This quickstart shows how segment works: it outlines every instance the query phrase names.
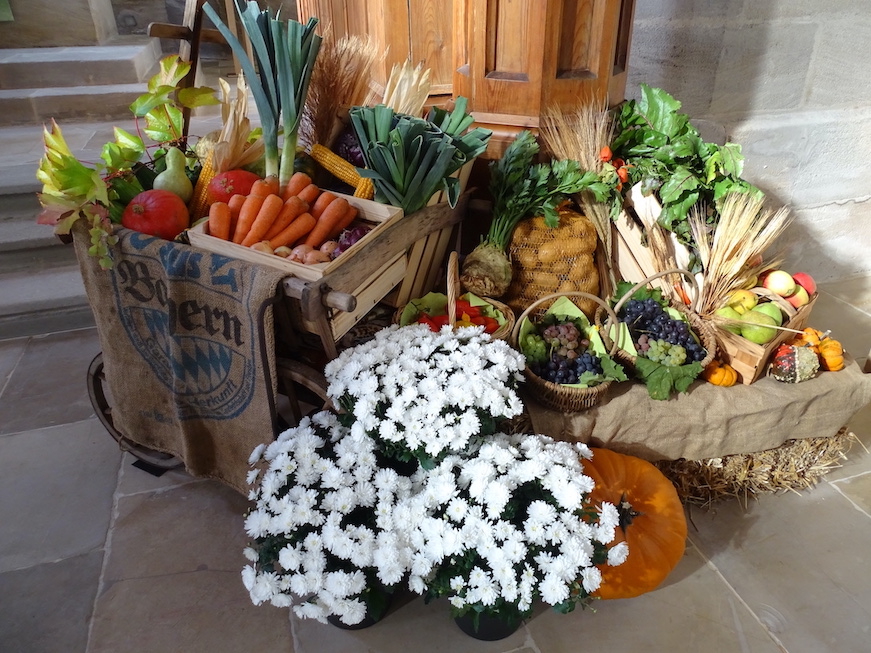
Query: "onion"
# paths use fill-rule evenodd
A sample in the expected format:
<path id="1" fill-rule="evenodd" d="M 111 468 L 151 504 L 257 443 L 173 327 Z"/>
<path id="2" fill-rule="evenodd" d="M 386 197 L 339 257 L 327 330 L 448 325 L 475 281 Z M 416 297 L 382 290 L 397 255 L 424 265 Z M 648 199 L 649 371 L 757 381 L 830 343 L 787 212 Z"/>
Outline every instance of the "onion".
<path id="1" fill-rule="evenodd" d="M 285 245 L 275 248 L 272 254 L 279 256 L 283 258 L 288 258 L 292 253 L 291 248 Z"/>
<path id="2" fill-rule="evenodd" d="M 329 240 L 320 245 L 319 251 L 328 254 L 332 256 L 338 246 L 338 242 L 334 240 Z"/>
<path id="3" fill-rule="evenodd" d="M 251 245 L 250 248 L 256 251 L 272 255 L 273 253 L 273 248 L 270 246 L 269 241 L 261 241 Z"/>
<path id="4" fill-rule="evenodd" d="M 317 250 L 312 250 L 306 254 L 303 260 L 303 263 L 308 264 L 315 264 L 329 262 L 331 259 L 330 255 L 324 252 Z"/>

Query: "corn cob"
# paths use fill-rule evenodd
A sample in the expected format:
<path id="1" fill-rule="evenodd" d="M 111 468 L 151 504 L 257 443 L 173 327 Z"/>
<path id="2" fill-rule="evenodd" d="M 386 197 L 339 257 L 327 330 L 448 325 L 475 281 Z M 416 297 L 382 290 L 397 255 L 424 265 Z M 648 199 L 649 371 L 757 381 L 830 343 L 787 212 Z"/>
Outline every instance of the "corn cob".
<path id="1" fill-rule="evenodd" d="M 352 164 L 320 144 L 314 144 L 311 149 L 310 155 L 319 164 L 338 179 L 356 188 L 354 196 L 364 199 L 372 199 L 374 195 L 374 186 L 371 180 L 360 175 Z"/>
<path id="2" fill-rule="evenodd" d="M 189 206 L 189 211 L 192 223 L 201 218 L 207 216 L 209 211 L 208 192 L 208 185 L 217 173 L 213 163 L 214 150 L 210 150 L 207 155 L 202 165 L 200 173 Z"/>

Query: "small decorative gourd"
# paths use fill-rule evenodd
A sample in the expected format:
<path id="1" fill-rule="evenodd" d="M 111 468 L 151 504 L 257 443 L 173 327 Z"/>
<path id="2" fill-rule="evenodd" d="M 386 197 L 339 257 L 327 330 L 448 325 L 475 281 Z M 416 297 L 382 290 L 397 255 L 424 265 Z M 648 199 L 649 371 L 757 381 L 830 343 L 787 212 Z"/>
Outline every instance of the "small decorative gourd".
<path id="1" fill-rule="evenodd" d="M 154 189 L 166 190 L 177 195 L 187 204 L 193 195 L 193 185 L 186 173 L 186 158 L 184 153 L 176 147 L 170 147 L 165 154 L 166 169 L 155 177 L 153 184 Z"/>
<path id="2" fill-rule="evenodd" d="M 820 364 L 823 370 L 830 371 L 838 371 L 844 368 L 845 364 L 844 359 L 844 352 L 842 344 L 838 341 L 830 337 L 822 339 L 818 347 Z"/>
<path id="3" fill-rule="evenodd" d="M 783 344 L 776 349 L 771 361 L 770 375 L 779 381 L 789 383 L 798 383 L 813 378 L 819 370 L 820 366 L 819 357 L 810 346 L 802 346 Z"/>
<path id="4" fill-rule="evenodd" d="M 818 353 L 818 348 L 822 339 L 827 338 L 827 333 L 810 327 L 807 327 L 799 334 L 791 340 L 789 344 L 801 346 L 804 345 L 809 346 L 816 353 Z"/>
<path id="5" fill-rule="evenodd" d="M 722 363 L 715 359 L 705 369 L 702 375 L 705 380 L 712 384 L 725 387 L 733 386 L 737 381 L 738 375 L 736 370 L 727 363 Z"/>

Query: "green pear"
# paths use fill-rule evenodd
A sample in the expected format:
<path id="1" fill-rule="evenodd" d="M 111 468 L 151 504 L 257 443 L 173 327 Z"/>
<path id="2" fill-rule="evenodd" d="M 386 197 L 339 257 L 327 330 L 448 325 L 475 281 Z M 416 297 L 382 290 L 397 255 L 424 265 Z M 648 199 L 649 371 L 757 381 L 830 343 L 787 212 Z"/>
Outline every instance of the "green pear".
<path id="1" fill-rule="evenodd" d="M 730 306 L 725 306 L 715 311 L 715 315 L 731 320 L 741 320 L 742 316 L 740 313 Z M 737 335 L 741 335 L 741 326 L 736 324 L 731 324 L 725 323 L 720 325 L 723 328 Z"/>
<path id="2" fill-rule="evenodd" d="M 771 341 L 777 334 L 777 321 L 769 315 L 759 311 L 750 310 L 741 316 L 741 321 L 753 323 L 751 324 L 742 324 L 740 335 L 751 342 L 762 345 Z"/>
<path id="3" fill-rule="evenodd" d="M 783 311 L 773 302 L 763 302 L 758 304 L 751 310 L 766 314 L 773 318 L 779 327 L 783 322 Z"/>

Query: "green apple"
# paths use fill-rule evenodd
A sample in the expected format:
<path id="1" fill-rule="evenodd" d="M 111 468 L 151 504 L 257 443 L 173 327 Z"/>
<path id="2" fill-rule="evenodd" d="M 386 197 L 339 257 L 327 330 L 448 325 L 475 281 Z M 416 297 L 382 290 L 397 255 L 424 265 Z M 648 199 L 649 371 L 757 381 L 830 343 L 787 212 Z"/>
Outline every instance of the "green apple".
<path id="1" fill-rule="evenodd" d="M 777 334 L 777 321 L 770 316 L 762 312 L 751 310 L 741 316 L 741 320 L 750 324 L 741 324 L 741 336 L 753 343 L 762 345 L 771 341 Z"/>
<path id="2" fill-rule="evenodd" d="M 715 311 L 715 315 L 731 320 L 741 320 L 743 316 L 733 308 L 729 306 L 725 306 Z M 741 326 L 736 324 L 729 324 L 727 323 L 719 325 L 723 328 L 737 335 L 741 335 Z"/>
<path id="3" fill-rule="evenodd" d="M 783 321 L 783 313 L 776 303 L 772 302 L 763 302 L 756 305 L 752 310 L 753 311 L 760 312 L 770 316 L 775 320 L 778 326 L 782 325 Z"/>

